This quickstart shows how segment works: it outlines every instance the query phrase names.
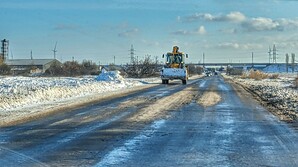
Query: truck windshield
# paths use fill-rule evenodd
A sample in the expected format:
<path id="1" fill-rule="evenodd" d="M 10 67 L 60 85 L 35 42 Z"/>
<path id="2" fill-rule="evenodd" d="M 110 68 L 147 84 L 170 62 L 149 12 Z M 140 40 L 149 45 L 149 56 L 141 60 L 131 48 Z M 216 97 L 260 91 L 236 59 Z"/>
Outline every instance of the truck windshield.
<path id="1" fill-rule="evenodd" d="M 182 63 L 183 62 L 182 55 L 183 54 L 167 54 L 167 62 L 171 64 L 177 63 L 178 64 Z"/>

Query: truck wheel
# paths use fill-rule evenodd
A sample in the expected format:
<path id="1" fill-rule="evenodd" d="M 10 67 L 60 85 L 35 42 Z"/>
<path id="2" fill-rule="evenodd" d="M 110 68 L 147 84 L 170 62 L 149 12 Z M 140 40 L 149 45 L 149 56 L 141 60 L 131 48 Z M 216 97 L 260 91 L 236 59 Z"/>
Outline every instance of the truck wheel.
<path id="1" fill-rule="evenodd" d="M 186 80 L 182 80 L 182 82 L 184 85 L 188 82 Z"/>

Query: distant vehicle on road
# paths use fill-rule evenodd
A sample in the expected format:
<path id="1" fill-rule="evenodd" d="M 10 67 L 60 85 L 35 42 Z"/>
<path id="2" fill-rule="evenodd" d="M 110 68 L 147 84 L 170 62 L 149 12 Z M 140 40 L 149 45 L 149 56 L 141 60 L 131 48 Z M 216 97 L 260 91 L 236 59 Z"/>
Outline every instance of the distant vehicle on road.
<path id="1" fill-rule="evenodd" d="M 170 79 L 171 80 L 178 79 L 182 80 L 182 83 L 185 84 L 187 83 L 188 77 L 188 69 L 185 63 L 185 58 L 188 58 L 188 55 L 178 51 L 179 49 L 179 47 L 178 46 L 174 46 L 172 52 L 169 52 L 166 54 L 166 63 L 164 67 L 161 71 L 161 74 L 162 84 L 168 84 Z M 163 59 L 165 56 L 165 55 L 163 55 Z"/>
<path id="2" fill-rule="evenodd" d="M 212 76 L 212 72 L 211 71 L 207 71 L 206 73 L 205 71 L 205 76 L 210 77 L 208 76 Z"/>

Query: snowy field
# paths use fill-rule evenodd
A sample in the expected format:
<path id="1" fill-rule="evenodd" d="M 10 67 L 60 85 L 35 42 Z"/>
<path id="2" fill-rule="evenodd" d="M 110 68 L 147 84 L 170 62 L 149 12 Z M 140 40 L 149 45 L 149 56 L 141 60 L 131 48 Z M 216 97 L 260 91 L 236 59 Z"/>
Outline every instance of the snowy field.
<path id="1" fill-rule="evenodd" d="M 78 78 L 68 77 L 0 77 L 0 125 L 13 119 L 37 112 L 41 112 L 47 110 L 67 105 L 68 106 L 86 102 L 115 93 L 126 90 L 133 89 L 137 87 L 150 85 L 152 83 L 160 82 L 160 78 L 134 79 L 124 79 L 116 72 L 105 72 L 98 76 L 86 76 Z"/>
<path id="2" fill-rule="evenodd" d="M 276 79 L 266 79 L 262 80 L 246 79 L 242 79 L 236 76 L 223 76 L 231 79 L 235 82 L 247 88 L 251 91 L 258 95 L 266 104 L 275 108 L 279 110 L 277 113 L 281 119 L 289 121 L 298 120 L 298 89 L 294 87 L 294 81 L 297 76 L 297 73 L 278 73 L 279 77 Z"/>

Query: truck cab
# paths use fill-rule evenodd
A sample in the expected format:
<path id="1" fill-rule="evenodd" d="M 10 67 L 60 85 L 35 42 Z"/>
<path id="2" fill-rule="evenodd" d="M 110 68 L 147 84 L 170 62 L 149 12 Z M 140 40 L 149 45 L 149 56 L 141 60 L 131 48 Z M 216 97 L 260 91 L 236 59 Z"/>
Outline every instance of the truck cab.
<path id="1" fill-rule="evenodd" d="M 166 62 L 161 72 L 162 85 L 163 84 L 168 84 L 170 79 L 171 80 L 178 79 L 182 80 L 182 83 L 185 84 L 187 83 L 188 77 L 188 72 L 187 67 L 185 63 L 185 59 L 189 56 L 188 55 L 181 52 L 179 52 L 179 48 L 178 46 L 174 46 L 172 52 L 169 52 L 165 55 L 162 57 L 166 59 Z"/>

